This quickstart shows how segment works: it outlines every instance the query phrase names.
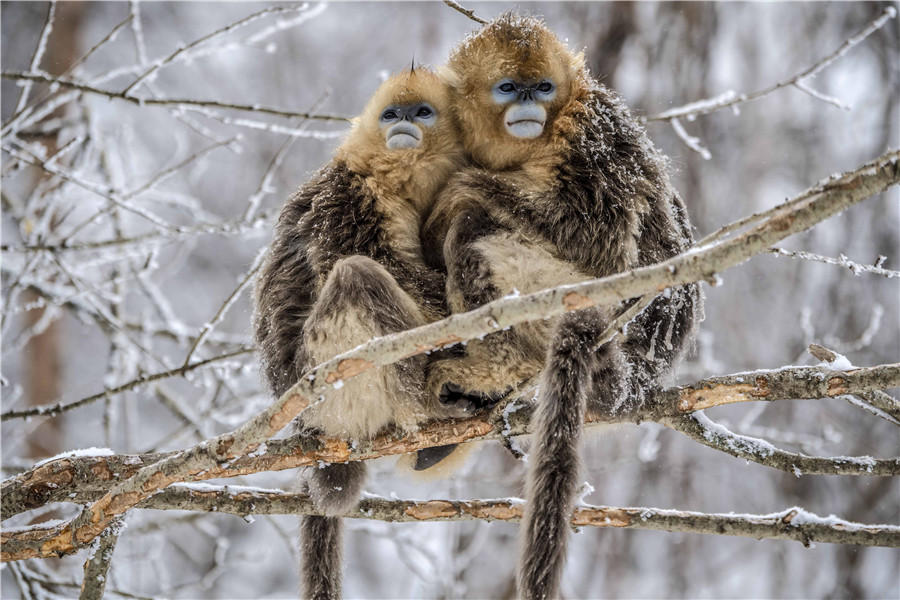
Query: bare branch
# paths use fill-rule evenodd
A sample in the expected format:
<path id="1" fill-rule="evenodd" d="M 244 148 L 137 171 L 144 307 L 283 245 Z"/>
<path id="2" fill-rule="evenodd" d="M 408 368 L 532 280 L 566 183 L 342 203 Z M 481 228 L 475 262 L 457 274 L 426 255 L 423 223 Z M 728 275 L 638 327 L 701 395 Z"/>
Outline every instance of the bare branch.
<path id="1" fill-rule="evenodd" d="M 900 181 L 900 153 L 893 150 L 854 171 L 830 179 L 807 193 L 809 197 L 788 210 L 784 210 L 742 235 L 711 246 L 692 250 L 661 263 L 596 280 L 517 297 L 500 299 L 475 310 L 405 332 L 376 339 L 338 356 L 311 370 L 272 405 L 233 431 L 213 438 L 142 469 L 128 481 L 120 483 L 73 519 L 58 525 L 36 527 L 27 531 L 4 533 L 4 559 L 54 556 L 75 551 L 89 543 L 116 519 L 144 499 L 173 484 L 185 480 L 193 473 L 209 470 L 253 452 L 312 404 L 321 391 L 368 370 L 527 321 L 560 315 L 568 311 L 617 302 L 674 286 L 710 278 L 716 273 L 746 261 L 793 233 L 805 230 L 874 194 L 880 193 Z"/>
<path id="2" fill-rule="evenodd" d="M 442 0 L 446 5 L 466 16 L 470 19 L 482 25 L 488 24 L 488 21 L 480 18 L 475 15 L 474 10 L 470 9 L 466 9 L 456 2 L 452 0 Z"/>
<path id="3" fill-rule="evenodd" d="M 750 93 L 740 94 L 728 92 L 714 98 L 700 100 L 653 115 L 642 117 L 643 122 L 658 121 L 670 121 L 681 118 L 691 119 L 703 115 L 742 103 L 758 99 L 784 87 L 793 86 L 822 100 L 846 108 L 838 101 L 806 86 L 805 80 L 813 77 L 883 26 L 896 15 L 896 8 L 889 6 L 881 14 L 858 33 L 842 43 L 840 47 L 808 68 L 798 73 L 791 78 Z"/>
<path id="4" fill-rule="evenodd" d="M 84 398 L 69 402 L 60 402 L 47 406 L 42 406 L 21 410 L 9 410 L 0 414 L 0 420 L 5 420 L 41 416 L 51 417 L 124 392 L 134 389 L 152 382 L 185 374 L 207 366 L 216 363 L 253 352 L 253 348 L 240 348 L 240 349 L 168 370 L 150 374 L 146 374 L 124 384 Z"/>
<path id="5" fill-rule="evenodd" d="M 115 524 L 95 540 L 92 550 L 84 564 L 84 575 L 79 597 L 79 600 L 101 600 L 104 596 L 107 580 L 112 558 L 119 535 L 118 528 Z"/>
<path id="6" fill-rule="evenodd" d="M 900 475 L 900 459 L 877 459 L 870 457 L 813 457 L 778 449 L 763 440 L 733 433 L 723 426 L 710 420 L 701 410 L 690 415 L 661 417 L 658 422 L 682 433 L 702 444 L 740 458 L 798 475 L 808 474 L 831 475 L 860 475 L 893 476 Z"/>
<path id="7" fill-rule="evenodd" d="M 805 545 L 815 542 L 892 547 L 900 547 L 900 527 L 893 525 L 862 525 L 833 517 L 823 518 L 797 507 L 767 515 L 711 514 L 654 508 L 623 508 L 600 506 L 580 506 L 575 509 L 572 519 L 572 526 L 607 527 L 736 536 L 799 541 Z M 222 512 L 244 516 L 248 514 L 321 514 L 307 496 L 272 490 L 176 484 L 138 506 L 147 508 Z M 526 504 L 520 500 L 416 501 L 366 497 L 344 517 L 396 522 L 465 521 L 475 520 L 519 522 Z"/>
<path id="8" fill-rule="evenodd" d="M 848 269 L 856 275 L 864 272 L 880 275 L 889 278 L 900 278 L 900 271 L 895 271 L 886 269 L 873 265 L 865 265 L 848 260 L 846 256 L 840 255 L 838 259 L 831 257 L 825 256 L 803 251 L 793 251 L 782 248 L 772 248 L 768 251 L 777 256 L 780 255 L 844 267 Z"/>
<path id="9" fill-rule="evenodd" d="M 47 83 L 52 84 L 86 93 L 124 100 L 139 106 L 208 107 L 227 109 L 273 115 L 283 117 L 330 121 L 349 122 L 349 117 L 335 115 L 302 113 L 256 105 L 236 104 L 216 101 L 185 99 L 161 98 L 149 98 L 139 97 L 121 92 L 116 92 L 97 88 L 71 80 L 56 78 L 37 73 L 29 73 L 9 71 L 3 71 L 0 75 L 4 79 Z"/>

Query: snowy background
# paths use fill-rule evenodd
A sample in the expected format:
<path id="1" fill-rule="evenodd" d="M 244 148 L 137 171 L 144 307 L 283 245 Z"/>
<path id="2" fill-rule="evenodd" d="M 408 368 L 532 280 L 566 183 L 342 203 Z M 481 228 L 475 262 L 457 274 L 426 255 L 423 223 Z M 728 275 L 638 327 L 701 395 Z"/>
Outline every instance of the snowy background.
<path id="1" fill-rule="evenodd" d="M 282 200 L 330 157 L 346 127 L 345 123 L 282 118 L 248 111 L 142 106 L 86 93 L 17 135 L 21 143 L 50 155 L 62 148 L 55 166 L 124 200 L 128 210 L 76 183 L 46 177 L 11 160 L 9 135 L 3 140 L 3 410 L 78 399 L 184 363 L 217 357 L 207 366 L 96 402 L 54 418 L 2 423 L 3 477 L 64 450 L 102 446 L 126 454 L 181 448 L 237 426 L 269 402 L 253 354 L 229 355 L 249 343 L 250 307 L 243 282 L 266 243 Z M 584 49 L 592 72 L 621 93 L 638 116 L 730 91 L 747 92 L 791 77 L 830 53 L 884 10 L 886 3 L 472 3 L 464 4 L 486 19 L 513 7 L 539 14 L 572 47 Z M 671 159 L 674 181 L 688 205 L 698 238 L 734 219 L 774 205 L 832 173 L 854 167 L 898 144 L 898 22 L 896 18 L 809 83 L 853 108 L 847 111 L 791 88 L 684 124 L 712 153 L 709 161 L 685 146 L 666 123 L 650 123 L 649 135 Z M 437 65 L 476 24 L 441 2 L 316 4 L 305 10 L 273 12 L 183 52 L 133 92 L 144 97 L 187 98 L 350 116 L 357 113 L 384 76 L 415 61 Z M 574 537 L 563 590 L 565 597 L 811 598 L 832 597 L 897 598 L 899 551 L 682 534 L 586 528 Z M 724 274 L 722 286 L 710 289 L 697 352 L 679 371 L 680 382 L 739 371 L 817 362 L 804 352 L 812 340 L 845 354 L 856 366 L 896 362 L 900 356 L 900 286 L 898 280 L 785 257 L 763 256 Z M 770 513 L 793 505 L 863 523 L 900 522 L 898 483 L 890 478 L 795 476 L 727 457 L 655 424 L 590 434 L 584 476 L 597 490 L 584 500 L 592 504 L 659 507 L 712 512 Z M 228 515 L 134 511 L 118 544 L 108 588 L 150 598 L 275 598 L 296 596 L 295 517 L 257 517 L 252 524 Z M 350 520 L 347 541 L 345 596 L 373 598 L 512 598 L 517 526 L 480 523 L 391 524 Z M 130 15 L 133 19 L 69 75 L 106 90 L 122 91 L 153 62 L 200 38 L 269 6 L 261 3 L 89 3 L 60 3 L 40 69 L 58 76 Z M 836 399 L 724 407 L 709 414 L 735 431 L 768 439 L 780 447 L 820 455 L 898 456 L 900 440 L 894 427 Z M 784 246 L 871 264 L 882 254 L 889 269 L 900 268 L 900 206 L 895 189 L 788 241 Z M 403 498 L 494 498 L 521 495 L 524 467 L 496 444 L 487 443 L 451 481 L 419 482 L 393 476 L 390 459 L 377 462 L 368 491 Z M 27 72 L 49 10 L 45 2 L 2 2 L 2 69 Z M 79 583 L 83 556 L 26 563 L 36 578 Z M 229 482 L 287 489 L 295 474 L 284 471 Z M 16 113 L 21 86 L 2 80 L 3 125 Z M 22 596 L 8 568 L 2 571 L 2 596 Z M 39 518 L 68 518 L 76 508 L 58 504 Z M 28 513 L 4 526 L 21 526 L 37 515 Z M 59 92 L 35 85 L 30 98 Z M 44 244 L 53 251 L 21 251 Z M 78 591 L 56 586 L 65 597 Z"/>

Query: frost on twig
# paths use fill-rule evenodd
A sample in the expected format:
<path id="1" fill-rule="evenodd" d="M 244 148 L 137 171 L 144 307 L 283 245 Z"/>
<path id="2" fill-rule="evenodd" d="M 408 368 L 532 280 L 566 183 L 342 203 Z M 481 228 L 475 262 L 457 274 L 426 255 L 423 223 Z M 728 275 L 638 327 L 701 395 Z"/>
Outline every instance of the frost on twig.
<path id="1" fill-rule="evenodd" d="M 442 0 L 446 5 L 466 16 L 470 19 L 478 23 L 483 25 L 487 24 L 487 21 L 476 16 L 474 10 L 464 8 L 459 4 L 452 0 Z"/>
<path id="2" fill-rule="evenodd" d="M 767 443 L 743 436 L 739 439 L 723 428 L 708 426 L 706 430 L 691 428 L 686 416 L 702 409 L 738 402 L 781 401 L 798 398 L 823 398 L 875 388 L 900 386 L 900 365 L 883 365 L 845 372 L 819 367 L 794 367 L 717 377 L 661 391 L 648 400 L 646 411 L 621 417 L 621 421 L 657 421 L 692 437 L 699 431 L 704 444 L 760 464 L 794 473 L 799 467 L 806 474 L 832 474 L 879 476 L 900 474 L 900 459 L 837 459 L 791 455 L 792 461 L 785 460 L 786 454 Z M 368 442 L 321 438 L 300 434 L 285 439 L 271 440 L 250 455 L 190 475 L 187 479 L 193 481 L 215 479 L 336 462 L 368 460 L 450 443 L 508 439 L 530 433 L 533 396 L 527 392 L 518 399 L 491 412 L 503 415 L 480 413 L 462 421 L 434 422 L 414 433 L 401 437 L 385 435 Z M 55 502 L 92 503 L 120 481 L 130 478 L 142 468 L 177 454 L 116 455 L 94 452 L 83 456 L 65 456 L 41 464 L 3 482 L 0 492 L 2 519 Z M 586 425 L 592 426 L 611 422 L 609 415 L 598 421 L 597 416 L 588 414 Z"/>
<path id="3" fill-rule="evenodd" d="M 373 340 L 311 369 L 289 390 L 270 406 L 233 431 L 216 437 L 141 469 L 130 479 L 117 485 L 73 519 L 61 524 L 31 530 L 27 534 L 12 532 L 4 536 L 5 556 L 9 559 L 43 557 L 73 552 L 89 543 L 117 518 L 151 495 L 198 472 L 207 471 L 254 451 L 315 402 L 320 391 L 368 370 L 527 321 L 560 315 L 574 307 L 585 308 L 616 302 L 711 277 L 722 270 L 738 265 L 792 234 L 806 229 L 873 195 L 883 191 L 900 181 L 900 153 L 892 151 L 853 171 L 834 177 L 803 194 L 804 198 L 740 235 L 726 241 L 689 251 L 661 263 L 596 280 L 517 297 L 502 298 L 475 310 L 405 332 Z"/>
<path id="4" fill-rule="evenodd" d="M 709 152 L 701 144 L 699 139 L 686 133 L 679 119 L 693 121 L 696 117 L 761 98 L 785 87 L 794 87 L 820 100 L 846 110 L 850 107 L 838 99 L 818 91 L 810 86 L 809 81 L 811 79 L 896 16 L 896 8 L 889 6 L 875 19 L 860 31 L 842 43 L 835 51 L 788 79 L 756 91 L 740 94 L 733 91 L 728 91 L 715 97 L 696 101 L 655 114 L 641 118 L 643 122 L 666 121 L 670 123 L 678 136 L 689 148 L 699 153 L 706 159 L 710 158 Z"/>

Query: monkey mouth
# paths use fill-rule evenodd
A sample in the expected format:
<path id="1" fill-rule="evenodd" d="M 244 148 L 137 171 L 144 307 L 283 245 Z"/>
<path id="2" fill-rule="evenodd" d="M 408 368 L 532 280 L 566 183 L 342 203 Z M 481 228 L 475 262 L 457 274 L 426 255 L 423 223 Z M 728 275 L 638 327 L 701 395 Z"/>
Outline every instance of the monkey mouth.
<path id="1" fill-rule="evenodd" d="M 401 122 L 391 127 L 386 134 L 386 146 L 390 149 L 400 149 L 415 148 L 421 145 L 422 141 L 422 134 L 418 127 L 410 123 Z"/>
<path id="2" fill-rule="evenodd" d="M 540 136 L 543 131 L 545 122 L 540 120 L 532 119 L 521 119 L 513 121 L 509 121 L 505 123 L 507 131 L 516 138 L 530 139 Z"/>

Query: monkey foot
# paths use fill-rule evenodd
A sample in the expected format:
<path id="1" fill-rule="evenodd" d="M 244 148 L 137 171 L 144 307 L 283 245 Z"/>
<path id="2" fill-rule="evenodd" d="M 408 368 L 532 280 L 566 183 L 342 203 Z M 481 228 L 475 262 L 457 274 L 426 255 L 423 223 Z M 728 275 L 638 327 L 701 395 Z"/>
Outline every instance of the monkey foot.
<path id="1" fill-rule="evenodd" d="M 509 390 L 505 390 L 501 392 L 491 392 L 469 391 L 455 384 L 447 382 L 442 385 L 439 397 L 441 404 L 446 405 L 452 405 L 462 409 L 466 412 L 474 412 L 493 405 L 509 392 Z"/>

